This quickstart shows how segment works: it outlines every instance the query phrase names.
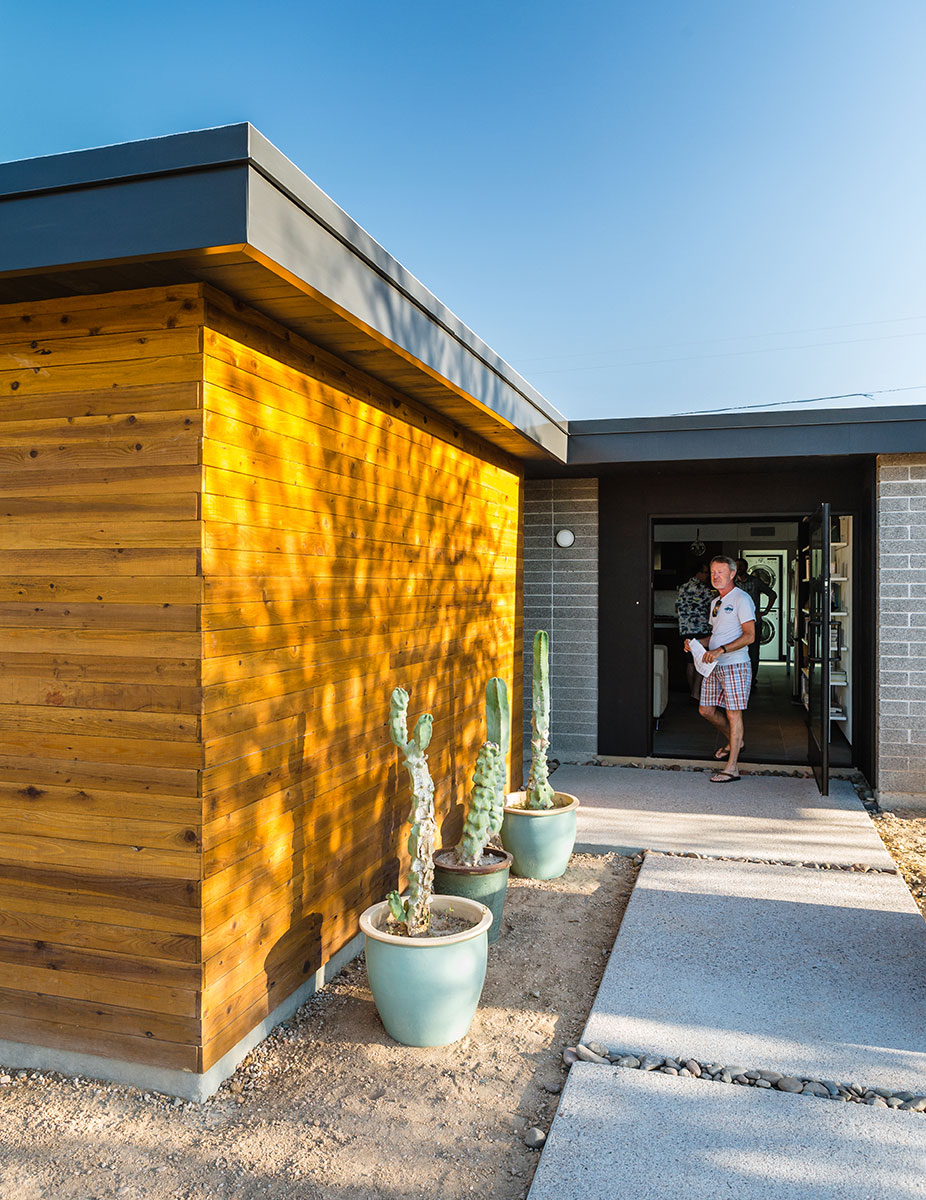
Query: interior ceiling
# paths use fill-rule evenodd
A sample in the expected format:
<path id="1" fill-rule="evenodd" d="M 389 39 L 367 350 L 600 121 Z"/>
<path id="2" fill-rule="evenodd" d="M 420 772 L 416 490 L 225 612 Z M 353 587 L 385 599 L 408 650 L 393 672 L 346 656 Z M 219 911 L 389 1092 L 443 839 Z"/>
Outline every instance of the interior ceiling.
<path id="1" fill-rule="evenodd" d="M 239 300 L 398 391 L 418 401 L 516 457 L 550 464 L 552 456 L 470 397 L 466 397 L 391 346 L 386 345 L 295 281 L 254 260 L 243 248 L 219 253 L 202 251 L 180 255 L 0 277 L 0 304 L 203 281 Z"/>

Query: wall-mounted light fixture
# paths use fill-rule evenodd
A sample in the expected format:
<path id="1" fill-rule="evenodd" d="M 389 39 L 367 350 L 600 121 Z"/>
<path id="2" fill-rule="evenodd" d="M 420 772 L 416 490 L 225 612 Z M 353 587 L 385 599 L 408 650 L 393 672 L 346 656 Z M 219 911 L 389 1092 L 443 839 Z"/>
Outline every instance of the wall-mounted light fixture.
<path id="1" fill-rule="evenodd" d="M 555 541 L 556 545 L 562 548 L 569 548 L 575 543 L 575 535 L 571 530 L 563 528 L 557 531 L 555 535 Z"/>

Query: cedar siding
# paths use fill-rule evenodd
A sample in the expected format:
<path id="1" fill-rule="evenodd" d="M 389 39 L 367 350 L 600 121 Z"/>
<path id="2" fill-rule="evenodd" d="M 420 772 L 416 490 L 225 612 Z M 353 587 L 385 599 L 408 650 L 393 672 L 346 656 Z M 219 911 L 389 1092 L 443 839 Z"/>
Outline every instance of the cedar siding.
<path id="1" fill-rule="evenodd" d="M 431 760 L 445 836 L 455 837 L 483 725 L 483 688 L 491 674 L 506 678 L 519 714 L 521 472 L 516 460 L 203 284 L 0 306 L 0 1038 L 168 1067 L 205 1072 L 354 936 L 359 912 L 401 879 L 409 795 L 386 729 L 389 692 L 398 683 L 412 692 L 411 713 L 435 713 Z"/>

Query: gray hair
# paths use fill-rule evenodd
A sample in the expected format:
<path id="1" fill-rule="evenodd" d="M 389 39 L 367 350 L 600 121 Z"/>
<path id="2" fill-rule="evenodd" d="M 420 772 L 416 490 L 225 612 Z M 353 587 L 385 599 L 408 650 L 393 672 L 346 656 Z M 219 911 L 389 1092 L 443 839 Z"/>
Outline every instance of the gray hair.
<path id="1" fill-rule="evenodd" d="M 719 555 L 711 558 L 711 566 L 715 563 L 722 563 L 726 565 L 735 573 L 738 569 L 736 561 L 732 558 L 727 556 Z"/>

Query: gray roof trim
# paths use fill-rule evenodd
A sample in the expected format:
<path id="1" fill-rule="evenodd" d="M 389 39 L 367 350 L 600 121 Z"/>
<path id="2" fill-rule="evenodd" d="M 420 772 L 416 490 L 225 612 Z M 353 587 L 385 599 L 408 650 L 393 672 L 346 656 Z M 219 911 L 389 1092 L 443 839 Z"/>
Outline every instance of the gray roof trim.
<path id="1" fill-rule="evenodd" d="M 295 276 L 561 460 L 565 460 L 568 424 L 559 412 L 251 125 L 240 124 L 0 165 L 0 207 L 9 236 L 0 235 L 0 272 L 14 272 L 239 244 L 252 246 Z"/>
<path id="2" fill-rule="evenodd" d="M 622 463 L 721 459 L 725 457 L 757 460 L 787 457 L 824 457 L 889 453 L 926 453 L 926 405 L 818 410 L 767 411 L 570 422 L 568 465 L 604 465 Z"/>

